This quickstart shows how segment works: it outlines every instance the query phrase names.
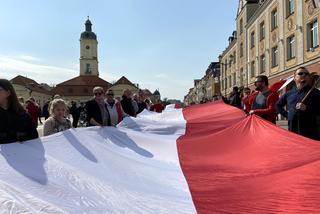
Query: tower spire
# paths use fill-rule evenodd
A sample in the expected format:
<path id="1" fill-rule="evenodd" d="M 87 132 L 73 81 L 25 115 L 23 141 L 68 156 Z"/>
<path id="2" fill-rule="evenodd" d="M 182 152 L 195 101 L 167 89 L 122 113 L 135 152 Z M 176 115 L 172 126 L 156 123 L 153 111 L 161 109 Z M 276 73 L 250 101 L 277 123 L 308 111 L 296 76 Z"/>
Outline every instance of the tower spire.
<path id="1" fill-rule="evenodd" d="M 90 20 L 89 21 L 89 16 L 87 16 L 88 18 L 86 22 L 85 23 L 87 33 L 88 32 L 92 32 L 92 27 L 91 29 L 92 24 Z"/>

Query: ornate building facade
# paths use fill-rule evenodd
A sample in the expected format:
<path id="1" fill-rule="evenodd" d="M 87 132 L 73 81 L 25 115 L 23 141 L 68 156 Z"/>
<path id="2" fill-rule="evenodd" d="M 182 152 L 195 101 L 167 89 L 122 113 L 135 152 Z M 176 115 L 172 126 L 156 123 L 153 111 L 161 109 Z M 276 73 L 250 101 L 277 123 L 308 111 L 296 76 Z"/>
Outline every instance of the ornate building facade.
<path id="1" fill-rule="evenodd" d="M 320 73 L 320 57 L 318 25 L 318 21 L 320 17 L 319 1 L 311 0 L 240 0 L 236 20 L 237 29 L 229 39 L 229 45 L 219 57 L 221 69 L 221 91 L 223 95 L 228 95 L 232 90 L 232 86 L 247 87 L 253 87 L 255 77 L 260 74 L 268 76 L 271 84 L 275 83 L 281 79 L 291 76 L 296 69 L 301 66 L 305 66 L 312 72 Z"/>
<path id="2" fill-rule="evenodd" d="M 211 100 L 215 97 L 220 95 L 220 85 L 219 81 L 220 71 L 220 67 L 219 62 L 212 62 L 208 67 L 205 72 L 205 75 L 200 79 L 196 79 L 195 78 L 193 87 L 189 89 L 188 93 L 184 98 L 184 103 L 186 106 L 199 103 L 202 101 L 207 100 Z"/>

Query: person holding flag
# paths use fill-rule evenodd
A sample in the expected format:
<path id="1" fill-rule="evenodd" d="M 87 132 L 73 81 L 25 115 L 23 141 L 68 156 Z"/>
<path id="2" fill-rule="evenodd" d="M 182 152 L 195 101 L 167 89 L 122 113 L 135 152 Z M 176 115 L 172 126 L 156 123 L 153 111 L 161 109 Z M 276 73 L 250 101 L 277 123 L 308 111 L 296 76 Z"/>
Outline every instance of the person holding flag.
<path id="1" fill-rule="evenodd" d="M 258 77 L 257 75 L 255 82 L 256 92 L 253 93 L 250 97 L 248 101 L 249 104 L 247 109 L 249 115 L 254 114 L 259 116 L 275 124 L 276 124 L 276 119 L 277 115 L 275 107 L 275 103 L 279 100 L 278 94 L 268 88 L 268 77 L 264 75 L 259 75 Z"/>
<path id="2" fill-rule="evenodd" d="M 314 87 L 310 86 L 311 80 L 309 71 L 304 67 L 300 67 L 295 71 L 294 76 L 295 86 L 289 91 L 282 96 L 276 104 L 276 108 L 279 113 L 288 119 L 288 129 L 293 132 L 312 139 L 316 140 L 320 140 L 320 134 L 318 130 L 319 124 L 317 124 L 317 119 L 320 115 L 320 91 Z M 287 105 L 288 111 L 283 108 Z"/>

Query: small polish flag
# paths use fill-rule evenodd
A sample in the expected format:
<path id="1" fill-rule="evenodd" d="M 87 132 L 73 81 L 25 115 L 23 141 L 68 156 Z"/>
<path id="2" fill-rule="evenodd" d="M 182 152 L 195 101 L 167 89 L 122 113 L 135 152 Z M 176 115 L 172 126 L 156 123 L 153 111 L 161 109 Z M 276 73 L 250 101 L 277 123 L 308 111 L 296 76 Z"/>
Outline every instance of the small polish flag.
<path id="1" fill-rule="evenodd" d="M 282 90 L 289 84 L 293 81 L 294 77 L 293 75 L 290 76 L 284 79 L 279 80 L 281 81 L 275 83 L 269 87 L 270 90 L 274 92 L 280 92 Z"/>

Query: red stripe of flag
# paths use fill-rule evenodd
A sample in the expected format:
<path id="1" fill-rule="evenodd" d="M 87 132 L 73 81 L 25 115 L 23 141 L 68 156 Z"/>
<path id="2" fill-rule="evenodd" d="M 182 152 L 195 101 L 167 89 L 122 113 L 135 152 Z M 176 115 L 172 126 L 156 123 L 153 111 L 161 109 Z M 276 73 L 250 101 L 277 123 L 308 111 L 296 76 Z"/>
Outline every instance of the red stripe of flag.
<path id="1" fill-rule="evenodd" d="M 180 163 L 183 172 L 187 180 L 194 204 L 198 213 L 260 213 L 320 213 L 320 146 L 319 141 L 314 141 L 289 132 L 255 116 L 245 118 L 242 112 L 221 102 L 188 108 L 183 111 L 184 116 L 187 121 L 186 134 L 178 139 L 177 143 Z"/>

